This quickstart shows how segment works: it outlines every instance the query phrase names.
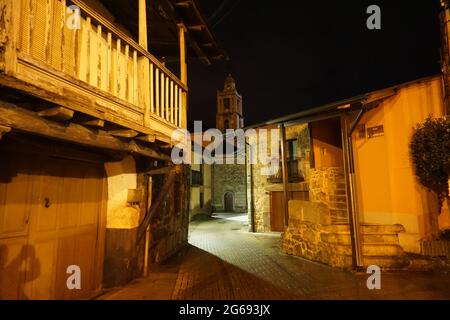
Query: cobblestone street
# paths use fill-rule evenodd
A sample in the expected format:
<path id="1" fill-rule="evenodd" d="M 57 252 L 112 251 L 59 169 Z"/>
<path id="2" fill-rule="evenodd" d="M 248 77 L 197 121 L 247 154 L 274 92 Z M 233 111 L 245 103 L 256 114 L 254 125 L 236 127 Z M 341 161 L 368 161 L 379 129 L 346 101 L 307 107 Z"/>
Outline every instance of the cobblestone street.
<path id="1" fill-rule="evenodd" d="M 197 221 L 190 225 L 190 246 L 164 265 L 156 267 L 148 278 L 139 280 L 122 289 L 105 294 L 101 299 L 135 299 L 139 300 L 154 299 L 208 300 L 247 299 L 374 299 L 450 299 L 450 274 L 400 272 L 382 273 L 382 289 L 370 291 L 366 286 L 367 275 L 343 271 L 326 266 L 283 254 L 279 250 L 280 234 L 251 234 L 247 232 L 248 228 L 245 216 L 233 215 L 222 215 L 206 221 Z"/>

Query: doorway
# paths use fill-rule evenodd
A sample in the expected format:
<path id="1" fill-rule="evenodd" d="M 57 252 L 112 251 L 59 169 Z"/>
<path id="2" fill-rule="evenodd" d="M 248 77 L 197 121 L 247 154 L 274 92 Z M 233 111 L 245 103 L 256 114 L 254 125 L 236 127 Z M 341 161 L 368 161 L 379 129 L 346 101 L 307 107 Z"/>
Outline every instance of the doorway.
<path id="1" fill-rule="evenodd" d="M 233 193 L 229 192 L 227 192 L 224 196 L 224 208 L 225 212 L 234 212 L 234 197 Z"/>

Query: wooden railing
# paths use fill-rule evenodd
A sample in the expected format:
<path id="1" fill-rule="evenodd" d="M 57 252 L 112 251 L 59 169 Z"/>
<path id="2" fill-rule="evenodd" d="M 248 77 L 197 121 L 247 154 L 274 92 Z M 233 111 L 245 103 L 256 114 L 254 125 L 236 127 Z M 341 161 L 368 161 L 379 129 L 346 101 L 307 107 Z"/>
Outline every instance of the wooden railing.
<path id="1" fill-rule="evenodd" d="M 186 127 L 186 104 L 187 86 L 154 57 L 128 35 L 103 16 L 79 0 L 13 0 L 20 3 L 20 20 L 13 23 L 21 23 L 16 28 L 16 49 L 18 54 L 38 61 L 68 76 L 84 83 L 102 93 L 115 98 L 126 106 L 132 106 L 134 110 L 143 114 L 133 120 L 144 127 L 149 128 L 153 119 L 175 127 Z M 69 28 L 68 20 L 74 17 L 67 8 L 71 3 L 81 8 L 80 28 Z"/>

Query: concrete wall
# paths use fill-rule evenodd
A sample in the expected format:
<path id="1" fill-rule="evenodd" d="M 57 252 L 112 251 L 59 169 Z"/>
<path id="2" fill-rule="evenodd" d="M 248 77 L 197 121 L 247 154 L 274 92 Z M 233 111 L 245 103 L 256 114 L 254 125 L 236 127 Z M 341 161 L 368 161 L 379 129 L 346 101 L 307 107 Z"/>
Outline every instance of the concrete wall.
<path id="1" fill-rule="evenodd" d="M 390 224 L 400 224 L 405 227 L 406 233 L 400 235 L 400 243 L 406 251 L 420 253 L 420 240 L 435 233 L 437 229 L 436 221 L 438 211 L 436 197 L 421 186 L 416 178 L 411 160 L 409 146 L 414 127 L 429 116 L 439 117 L 443 115 L 443 108 L 442 84 L 440 76 L 418 83 L 414 83 L 400 89 L 396 95 L 382 103 L 379 107 L 367 113 L 360 122 L 368 128 L 383 125 L 384 129 L 384 136 L 359 138 L 356 133 L 353 138 L 356 169 L 358 200 L 358 205 L 361 223 Z"/>

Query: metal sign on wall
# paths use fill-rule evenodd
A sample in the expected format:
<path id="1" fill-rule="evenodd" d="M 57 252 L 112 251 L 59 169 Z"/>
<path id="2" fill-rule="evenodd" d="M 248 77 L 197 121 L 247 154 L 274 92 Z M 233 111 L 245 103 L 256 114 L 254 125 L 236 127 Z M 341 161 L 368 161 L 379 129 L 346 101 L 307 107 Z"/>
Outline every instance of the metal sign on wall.
<path id="1" fill-rule="evenodd" d="M 380 126 L 376 126 L 367 128 L 367 134 L 369 138 L 372 138 L 384 136 L 384 126 L 382 125 L 378 125 Z"/>

